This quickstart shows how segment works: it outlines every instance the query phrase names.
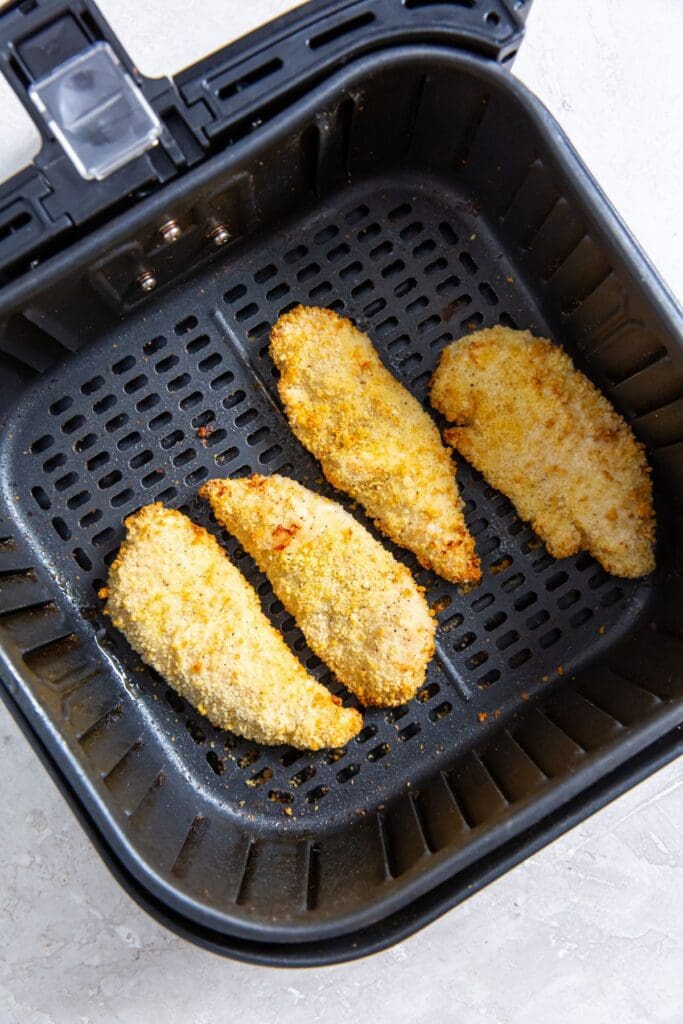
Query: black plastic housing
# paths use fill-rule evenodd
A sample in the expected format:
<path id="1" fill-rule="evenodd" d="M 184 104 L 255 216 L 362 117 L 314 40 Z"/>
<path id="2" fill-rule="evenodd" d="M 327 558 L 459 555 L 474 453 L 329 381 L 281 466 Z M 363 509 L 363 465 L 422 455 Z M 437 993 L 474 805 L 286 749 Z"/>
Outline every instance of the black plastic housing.
<path id="1" fill-rule="evenodd" d="M 348 52 L 280 104 L 253 107 L 248 133 L 217 133 L 209 159 L 87 230 L 8 283 L 0 294 L 0 377 L 4 418 L 0 454 L 0 650 L 5 698 L 117 876 L 152 913 L 185 936 L 219 952 L 260 963 L 303 965 L 348 959 L 382 947 L 416 929 L 682 750 L 683 648 L 681 503 L 683 499 L 683 347 L 680 312 L 549 114 L 491 55 L 462 51 L 462 32 L 448 48 L 443 40 L 398 46 L 389 35 L 370 52 Z M 258 747 L 213 728 L 142 664 L 104 619 L 96 595 L 123 535 L 122 517 L 148 501 L 162 500 L 216 530 L 195 489 L 210 475 L 282 471 L 330 494 L 314 461 L 292 437 L 279 406 L 267 345 L 269 325 L 296 301 L 332 306 L 366 327 L 390 369 L 422 400 L 441 347 L 470 330 L 499 321 L 556 337 L 612 400 L 646 444 L 655 470 L 659 570 L 643 582 L 611 579 L 587 555 L 555 562 L 505 500 L 465 464 L 458 473 L 485 572 L 481 586 L 464 594 L 397 553 L 416 572 L 439 616 L 438 651 L 421 694 L 406 708 L 365 712 L 365 730 L 344 750 L 314 754 Z M 220 535 L 299 657 L 348 702 L 352 701 L 309 650 L 246 555 Z M 181 228 L 179 239 L 165 242 L 158 232 L 171 219 Z M 221 58 L 213 57 L 196 72 L 197 91 Z M 158 283 L 149 295 L 140 286 L 146 272 Z M 177 86 L 186 96 L 193 75 L 186 71 Z M 218 226 L 230 234 L 226 245 L 215 245 Z"/>

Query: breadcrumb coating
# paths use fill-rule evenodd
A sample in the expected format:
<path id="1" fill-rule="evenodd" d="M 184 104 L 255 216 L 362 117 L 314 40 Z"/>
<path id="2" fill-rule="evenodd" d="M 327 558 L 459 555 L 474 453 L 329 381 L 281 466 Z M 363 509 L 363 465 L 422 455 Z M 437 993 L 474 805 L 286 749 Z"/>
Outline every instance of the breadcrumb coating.
<path id="1" fill-rule="evenodd" d="M 529 521 L 554 557 L 563 558 L 587 548 L 608 572 L 620 577 L 640 577 L 654 570 L 654 516 L 649 470 L 642 445 L 636 441 L 629 427 L 595 386 L 575 367 L 566 352 L 546 339 L 501 326 L 477 332 L 446 347 L 431 382 L 431 404 L 456 425 L 445 432 L 445 439 L 483 473 L 488 483 L 510 497 L 521 517 Z"/>
<path id="2" fill-rule="evenodd" d="M 128 533 L 110 570 L 108 584 L 101 596 L 108 598 L 106 612 L 141 657 L 216 725 L 263 744 L 287 744 L 310 750 L 344 745 L 362 728 L 362 718 L 357 710 L 344 708 L 334 696 L 308 674 L 263 613 L 255 591 L 209 533 L 178 512 L 156 503 L 146 506 L 125 521 Z"/>
<path id="3" fill-rule="evenodd" d="M 268 577 L 278 598 L 299 624 L 312 650 L 334 671 L 337 676 L 365 705 L 386 706 L 401 704 L 412 698 L 424 681 L 426 668 L 434 650 L 435 623 L 422 592 L 407 569 L 340 505 L 313 492 L 291 479 L 276 474 L 266 477 L 255 475 L 248 479 L 208 480 L 198 493 L 209 500 L 218 521 L 234 534 Z"/>
<path id="4" fill-rule="evenodd" d="M 299 306 L 282 316 L 271 331 L 270 352 L 281 374 L 278 389 L 292 428 L 301 443 L 319 459 L 327 480 L 362 504 L 379 529 L 399 545 L 414 552 L 421 564 L 453 582 L 477 582 L 481 574 L 473 539 L 465 525 L 452 457 L 442 442 L 436 425 L 418 402 L 383 365 L 368 336 L 355 328 L 350 321 L 327 309 Z"/>

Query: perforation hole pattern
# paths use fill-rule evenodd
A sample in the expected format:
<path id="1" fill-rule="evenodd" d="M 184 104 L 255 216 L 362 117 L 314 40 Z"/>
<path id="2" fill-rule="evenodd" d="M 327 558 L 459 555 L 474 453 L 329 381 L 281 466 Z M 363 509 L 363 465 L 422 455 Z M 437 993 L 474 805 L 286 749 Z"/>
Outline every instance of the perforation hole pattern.
<path id="1" fill-rule="evenodd" d="M 372 336 L 386 365 L 425 404 L 430 375 L 445 344 L 484 324 L 511 322 L 543 332 L 544 325 L 517 285 L 496 244 L 474 218 L 416 189 L 392 185 L 322 209 L 295 228 L 232 255 L 224 270 L 175 289 L 173 300 L 145 319 L 128 321 L 115 339 L 100 339 L 56 373 L 48 401 L 38 394 L 14 449 L 29 461 L 26 531 L 53 554 L 53 573 L 67 580 L 81 607 L 91 606 L 119 660 L 180 753 L 205 787 L 220 787 L 221 797 L 281 818 L 284 804 L 296 815 L 332 815 L 400 791 L 416 773 L 450 763 L 464 743 L 473 743 L 496 717 L 573 669 L 598 645 L 627 630 L 647 596 L 647 587 L 610 578 L 586 554 L 556 564 L 509 503 L 465 463 L 458 461 L 458 480 L 483 564 L 482 584 L 466 594 L 418 567 L 410 554 L 393 549 L 422 583 L 439 620 L 437 652 L 417 699 L 401 709 L 365 711 L 363 731 L 343 751 L 315 753 L 263 748 L 215 729 L 142 665 L 99 614 L 96 593 L 123 537 L 122 519 L 144 503 L 159 500 L 182 509 L 215 533 L 261 596 L 265 610 L 308 669 L 348 705 L 358 705 L 315 656 L 250 559 L 214 523 L 195 491 L 206 477 L 283 471 L 330 495 L 315 462 L 295 441 L 279 410 L 275 370 L 268 354 L 268 332 L 280 313 L 299 302 L 325 305 L 351 317 Z"/>

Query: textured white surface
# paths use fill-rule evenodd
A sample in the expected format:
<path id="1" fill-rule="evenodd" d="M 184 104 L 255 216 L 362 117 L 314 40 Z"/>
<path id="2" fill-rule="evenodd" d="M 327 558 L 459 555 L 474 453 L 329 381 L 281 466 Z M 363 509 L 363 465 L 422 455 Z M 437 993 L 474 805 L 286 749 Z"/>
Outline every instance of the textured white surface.
<path id="1" fill-rule="evenodd" d="M 144 915 L 110 877 L 26 743 L 3 710 L 0 714 L 0 804 L 4 818 L 0 839 L 0 1024 L 136 1024 L 154 1019 L 165 1024 L 295 1024 L 319 1021 L 332 1024 L 358 1020 L 503 1024 L 683 1024 L 683 763 L 671 765 L 409 941 L 383 954 L 355 964 L 306 972 L 264 970 L 224 961 L 181 942 Z M 683 2 L 676 0 L 536 0 L 515 71 L 545 101 L 677 295 L 683 294 L 680 234 L 683 217 L 680 44 L 683 33 Z M 141 67 L 152 74 L 172 71 L 289 5 L 286 0 L 206 1 L 193 7 L 183 0 L 99 0 Z M 32 152 L 30 127 L 0 91 L 0 179 L 24 164 Z"/>

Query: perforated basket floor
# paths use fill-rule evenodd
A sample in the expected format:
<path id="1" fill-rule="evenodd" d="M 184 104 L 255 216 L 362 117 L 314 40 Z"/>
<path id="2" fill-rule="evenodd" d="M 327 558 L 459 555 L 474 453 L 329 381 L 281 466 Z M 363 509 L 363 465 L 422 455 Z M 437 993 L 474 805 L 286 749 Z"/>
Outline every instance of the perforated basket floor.
<path id="1" fill-rule="evenodd" d="M 472 205 L 424 180 L 392 177 L 357 185 L 285 230 L 230 255 L 229 269 L 219 261 L 123 321 L 118 332 L 98 339 L 28 391 L 3 438 L 4 498 L 19 520 L 26 555 L 0 550 L 0 567 L 24 593 L 22 607 L 4 616 L 3 625 L 23 648 L 39 699 L 102 786 L 115 821 L 161 880 L 194 901 L 208 920 L 231 913 L 236 930 L 269 926 L 287 935 L 313 916 L 334 925 L 343 884 L 344 913 L 372 921 L 378 891 L 398 883 L 428 856 L 436 879 L 450 850 L 464 846 L 518 802 L 540 798 L 555 775 L 565 773 L 625 729 L 623 709 L 614 718 L 609 689 L 598 679 L 590 697 L 569 690 L 571 675 L 630 631 L 647 604 L 651 583 L 612 580 L 587 554 L 557 563 L 507 503 L 464 463 L 457 472 L 483 567 L 482 584 L 466 593 L 419 569 L 409 554 L 393 549 L 417 574 L 439 616 L 437 650 L 424 687 L 407 708 L 365 712 L 365 729 L 343 750 L 308 755 L 285 748 L 268 749 L 214 728 L 143 664 L 100 613 L 96 594 L 122 539 L 124 516 L 146 502 L 163 501 L 216 530 L 196 490 L 209 475 L 285 472 L 330 495 L 318 468 L 292 435 L 281 411 L 267 348 L 269 328 L 281 312 L 297 302 L 329 304 L 369 331 L 388 367 L 423 401 L 440 348 L 465 332 L 499 322 L 546 334 L 546 325 Z M 258 590 L 268 613 L 312 673 L 351 701 L 311 651 L 251 561 L 227 536 L 218 536 Z M 635 717 L 657 711 L 661 698 L 622 679 L 619 700 Z M 62 590 L 62 601 L 46 600 L 33 571 L 21 569 L 26 564 L 43 564 Z M 545 691 L 563 696 L 531 711 L 526 703 Z M 81 622 L 75 634 L 65 616 L 76 608 Z M 514 729 L 500 728 L 526 708 Z"/>
<path id="2" fill-rule="evenodd" d="M 392 180 L 345 193 L 341 211 L 334 202 L 300 223 L 191 281 L 65 364 L 46 382 L 25 396 L 20 418 L 6 440 L 6 488 L 23 496 L 17 507 L 27 537 L 84 615 L 99 625 L 98 637 L 112 668 L 99 687 L 74 688 L 65 700 L 70 725 L 110 786 L 126 788 L 128 771 L 139 777 L 137 749 L 144 720 L 171 758 L 180 758 L 191 782 L 233 813 L 272 829 L 287 819 L 287 828 L 326 830 L 452 764 L 454 756 L 481 740 L 485 729 L 560 676 L 568 675 L 617 636 L 627 632 L 647 601 L 648 584 L 610 579 L 587 554 L 557 563 L 506 501 L 465 464 L 459 465 L 459 481 L 484 567 L 484 581 L 469 594 L 418 568 L 410 555 L 395 549 L 425 585 L 440 622 L 436 655 L 418 699 L 399 709 L 366 711 L 364 731 L 347 749 L 315 754 L 262 747 L 216 730 L 142 664 L 99 613 L 96 596 L 123 535 L 122 517 L 155 499 L 186 511 L 196 521 L 213 528 L 206 506 L 195 499 L 197 487 L 210 475 L 283 472 L 329 494 L 316 464 L 293 437 L 279 408 L 274 369 L 267 351 L 269 328 L 282 311 L 299 302 L 331 305 L 369 331 L 387 365 L 422 401 L 441 348 L 463 333 L 497 321 L 544 333 L 546 328 L 468 203 L 436 194 L 428 183 Z M 227 549 L 261 594 L 266 609 L 304 663 L 337 693 L 341 687 L 305 645 L 302 636 L 247 556 L 223 533 Z M 126 813 L 137 814 L 152 778 L 126 792 Z M 479 819 L 477 800 L 465 786 L 461 811 L 470 825 Z"/>

